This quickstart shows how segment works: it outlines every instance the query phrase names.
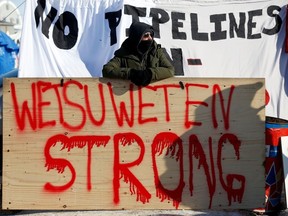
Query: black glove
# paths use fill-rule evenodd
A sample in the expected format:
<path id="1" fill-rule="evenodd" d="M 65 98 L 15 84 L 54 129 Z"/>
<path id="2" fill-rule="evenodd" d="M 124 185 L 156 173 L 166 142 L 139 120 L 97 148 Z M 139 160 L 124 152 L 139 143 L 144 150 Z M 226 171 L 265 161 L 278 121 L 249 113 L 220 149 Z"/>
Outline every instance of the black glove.
<path id="1" fill-rule="evenodd" d="M 130 79 L 135 85 L 140 86 L 147 86 L 151 81 L 152 77 L 152 73 L 149 69 L 143 70 L 139 70 L 131 69 L 130 72 Z"/>

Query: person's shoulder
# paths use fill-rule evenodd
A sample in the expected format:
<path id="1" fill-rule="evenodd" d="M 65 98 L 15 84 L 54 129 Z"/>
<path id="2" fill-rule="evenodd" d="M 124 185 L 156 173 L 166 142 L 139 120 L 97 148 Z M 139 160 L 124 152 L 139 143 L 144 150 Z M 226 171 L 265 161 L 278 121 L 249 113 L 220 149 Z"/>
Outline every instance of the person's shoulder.
<path id="1" fill-rule="evenodd" d="M 131 50 L 130 48 L 129 41 L 126 39 L 121 45 L 121 47 L 117 50 L 115 51 L 114 55 L 119 57 L 124 56 L 130 54 Z"/>

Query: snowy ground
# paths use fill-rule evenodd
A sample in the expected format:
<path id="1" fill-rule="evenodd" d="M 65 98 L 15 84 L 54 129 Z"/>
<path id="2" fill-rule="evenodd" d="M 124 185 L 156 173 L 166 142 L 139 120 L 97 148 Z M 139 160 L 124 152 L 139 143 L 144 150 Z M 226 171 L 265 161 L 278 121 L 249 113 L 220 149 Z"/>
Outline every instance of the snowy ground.
<path id="1" fill-rule="evenodd" d="M 239 216 L 249 216 L 256 215 L 249 211 L 202 211 L 182 210 L 124 210 L 120 211 L 19 211 L 21 212 L 13 211 L 4 211 L 0 212 L 0 215 L 11 215 L 34 216 L 88 216 L 128 216 L 126 215 L 133 216 L 179 216 L 177 215 L 184 216 Z"/>
<path id="2" fill-rule="evenodd" d="M 184 216 L 251 216 L 258 215 L 262 216 L 267 215 L 276 216 L 288 216 L 288 210 L 284 210 L 280 212 L 276 212 L 268 214 L 269 213 L 259 213 L 257 214 L 254 212 L 246 210 L 234 211 L 203 211 L 181 210 L 133 210 L 111 211 L 17 211 L 4 211 L 0 211 L 0 215 L 11 215 L 34 216 L 112 216 L 128 216 L 126 215 L 133 216 L 179 216 L 177 215 Z"/>

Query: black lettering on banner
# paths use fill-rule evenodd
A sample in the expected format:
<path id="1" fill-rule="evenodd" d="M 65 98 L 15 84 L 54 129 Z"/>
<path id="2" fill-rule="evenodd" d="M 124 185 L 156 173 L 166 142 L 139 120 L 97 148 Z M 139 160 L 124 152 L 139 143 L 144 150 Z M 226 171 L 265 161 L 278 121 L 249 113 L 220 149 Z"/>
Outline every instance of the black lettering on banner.
<path id="1" fill-rule="evenodd" d="M 78 22 L 76 18 L 73 13 L 69 12 L 65 12 L 59 16 L 58 20 L 57 20 L 53 29 L 53 39 L 54 43 L 58 48 L 63 49 L 70 49 L 76 44 L 78 37 Z M 58 10 L 52 6 L 49 12 L 44 21 L 43 20 L 43 14 L 46 7 L 46 0 L 38 0 L 37 3 L 37 7 L 35 8 L 34 15 L 37 29 L 40 23 L 40 19 L 41 17 L 42 25 L 42 32 L 48 39 L 49 37 L 49 30 L 51 26 L 53 21 L 55 20 Z"/>
<path id="2" fill-rule="evenodd" d="M 214 24 L 214 32 L 199 32 L 198 13 L 190 13 L 191 31 L 192 40 L 199 41 L 214 41 L 237 37 L 239 38 L 256 39 L 261 38 L 261 33 L 268 35 L 273 35 L 279 32 L 283 23 L 279 14 L 282 8 L 276 5 L 272 5 L 267 8 L 267 15 L 275 20 L 275 25 L 270 28 L 264 28 L 260 30 L 257 26 L 256 16 L 262 16 L 263 11 L 261 9 L 244 12 L 239 12 L 239 19 L 236 19 L 236 15 L 232 13 L 218 14 L 214 14 L 210 15 L 210 23 Z M 38 29 L 40 22 L 42 23 L 41 32 L 47 38 L 49 38 L 49 31 L 52 25 L 53 27 L 53 40 L 56 46 L 61 49 L 71 49 L 77 42 L 79 32 L 77 19 L 73 13 L 67 11 L 57 17 L 58 10 L 52 6 L 44 20 L 44 11 L 47 10 L 46 0 L 37 0 L 37 5 L 34 12 L 35 24 Z M 160 25 L 166 23 L 171 19 L 171 23 L 172 39 L 187 40 L 187 35 L 186 28 L 183 27 L 186 20 L 186 13 L 171 11 L 171 15 L 169 12 L 159 8 L 150 8 L 150 13 L 149 15 L 152 19 L 152 25 L 154 29 L 154 38 L 161 38 L 160 33 Z M 118 43 L 117 39 L 116 30 L 121 20 L 122 14 L 122 10 L 113 12 L 105 13 L 105 19 L 107 19 L 109 24 L 111 41 L 110 40 L 110 45 Z M 124 5 L 124 14 L 132 16 L 132 22 L 139 21 L 139 17 L 147 17 L 147 7 L 137 7 L 129 5 Z M 227 34 L 228 29 L 224 30 L 223 24 L 228 17 L 229 34 Z M 126 36 L 129 35 L 128 30 L 130 29 L 126 29 Z M 254 31 L 258 28 L 258 32 Z"/>
<path id="3" fill-rule="evenodd" d="M 272 5 L 267 8 L 267 12 L 268 16 L 273 17 L 275 17 L 276 24 L 275 24 L 274 28 L 268 29 L 264 28 L 262 32 L 265 34 L 270 35 L 272 35 L 278 33 L 280 31 L 282 23 L 282 19 L 281 18 L 278 14 L 275 14 L 272 12 L 276 11 L 280 12 L 281 10 L 282 9 L 278 6 Z M 288 16 L 287 13 L 286 16 Z"/>
<path id="4" fill-rule="evenodd" d="M 237 26 L 236 20 L 234 15 L 233 13 L 229 13 L 230 26 L 229 30 L 230 34 L 230 38 L 234 38 L 234 32 L 235 32 L 238 38 L 245 38 L 245 26 L 246 18 L 245 13 L 241 12 L 239 14 L 239 25 Z"/>
<path id="5" fill-rule="evenodd" d="M 260 33 L 254 34 L 252 34 L 253 28 L 257 27 L 256 26 L 256 22 L 253 22 L 253 18 L 256 16 L 261 16 L 262 14 L 262 10 L 258 9 L 260 10 L 249 11 L 248 14 L 248 33 L 247 38 L 250 39 L 257 39 L 261 38 L 261 34 Z"/>
<path id="6" fill-rule="evenodd" d="M 150 17 L 152 17 L 152 26 L 154 30 L 154 38 L 160 38 L 160 23 L 162 24 L 168 22 L 170 20 L 169 15 L 165 10 L 157 8 L 151 8 L 150 11 Z"/>
<path id="7" fill-rule="evenodd" d="M 215 32 L 211 32 L 211 41 L 213 41 L 227 39 L 227 31 L 222 31 L 222 22 L 225 21 L 226 21 L 226 14 L 218 14 L 214 15 L 211 15 L 210 18 L 210 22 L 215 24 Z"/>
<path id="8" fill-rule="evenodd" d="M 109 19 L 108 20 L 110 31 L 110 46 L 111 46 L 117 43 L 117 38 L 116 29 L 119 24 L 121 20 L 122 12 L 122 10 L 118 10 L 120 11 L 112 12 L 105 13 L 105 19 Z"/>
<path id="9" fill-rule="evenodd" d="M 56 46 L 61 49 L 70 49 L 76 44 L 78 36 L 78 23 L 76 17 L 70 12 L 65 11 L 67 12 L 65 12 L 59 16 L 59 18 L 56 22 L 53 31 L 53 39 Z"/>
<path id="10" fill-rule="evenodd" d="M 208 33 L 199 33 L 198 30 L 199 30 L 198 23 L 198 15 L 194 13 L 192 13 L 190 14 L 191 22 L 192 38 L 194 40 L 204 41 L 208 41 Z"/>
<path id="11" fill-rule="evenodd" d="M 139 21 L 139 17 L 145 17 L 146 15 L 146 8 L 142 7 L 144 8 L 135 7 L 130 5 L 124 5 L 124 14 L 129 15 L 133 16 L 132 17 L 132 22 Z M 129 29 L 126 29 L 126 36 L 130 35 L 129 34 Z"/>
<path id="12" fill-rule="evenodd" d="M 46 0 L 38 0 L 37 3 L 37 7 L 35 8 L 34 15 L 35 20 L 36 24 L 36 27 L 38 27 L 40 22 L 40 17 L 43 23 L 43 13 L 46 6 Z"/>
<path id="13" fill-rule="evenodd" d="M 175 39 L 179 39 L 186 40 L 187 38 L 186 34 L 185 32 L 181 32 L 180 33 L 179 28 L 183 27 L 183 23 L 178 21 L 181 20 L 185 20 L 185 13 L 176 12 L 172 12 L 171 14 L 172 26 L 172 38 Z"/>
<path id="14" fill-rule="evenodd" d="M 41 29 L 43 34 L 48 38 L 49 38 L 49 29 L 52 23 L 52 22 L 55 18 L 57 14 L 57 9 L 56 9 L 52 7 L 45 20 L 43 22 L 43 16 L 44 10 L 46 6 L 46 1 L 44 0 L 38 0 L 37 3 L 38 4 L 34 12 L 34 15 L 36 23 L 36 27 L 38 27 L 40 23 L 40 19 L 41 17 L 42 25 L 42 29 Z"/>
<path id="15" fill-rule="evenodd" d="M 191 59 L 187 59 L 188 65 L 194 65 L 194 66 L 196 65 L 200 66 L 198 65 L 202 65 L 202 63 L 201 59 L 193 59 L 189 58 Z"/>
<path id="16" fill-rule="evenodd" d="M 57 9 L 56 9 L 53 7 L 52 7 L 45 20 L 44 21 L 43 23 L 42 21 L 42 32 L 48 39 L 49 37 L 49 29 L 51 25 L 53 20 L 54 20 L 57 14 Z"/>
<path id="17" fill-rule="evenodd" d="M 183 58 L 182 49 L 178 48 L 179 49 L 171 49 L 172 60 L 170 57 L 166 50 L 167 49 L 162 48 L 163 51 L 168 60 L 170 61 L 173 66 L 175 70 L 175 75 L 182 76 L 184 76 L 183 65 Z"/>

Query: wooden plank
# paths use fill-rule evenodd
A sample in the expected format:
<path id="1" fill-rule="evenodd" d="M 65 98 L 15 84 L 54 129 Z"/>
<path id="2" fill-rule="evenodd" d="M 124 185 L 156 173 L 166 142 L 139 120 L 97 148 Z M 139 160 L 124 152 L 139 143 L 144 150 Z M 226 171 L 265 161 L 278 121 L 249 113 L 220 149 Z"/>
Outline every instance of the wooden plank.
<path id="1" fill-rule="evenodd" d="M 3 182 L 2 209 L 65 209 L 69 210 L 86 209 L 248 209 L 265 206 L 265 171 L 263 165 L 265 158 L 265 84 L 263 79 L 172 78 L 153 83 L 144 88 L 138 88 L 127 81 L 90 78 L 69 79 L 53 78 L 11 78 L 5 80 L 3 94 Z"/>

